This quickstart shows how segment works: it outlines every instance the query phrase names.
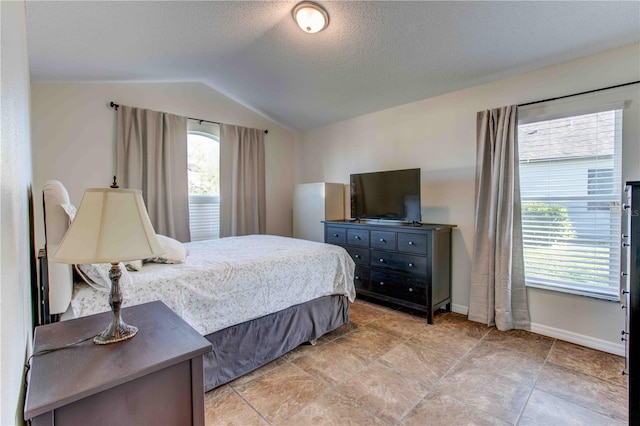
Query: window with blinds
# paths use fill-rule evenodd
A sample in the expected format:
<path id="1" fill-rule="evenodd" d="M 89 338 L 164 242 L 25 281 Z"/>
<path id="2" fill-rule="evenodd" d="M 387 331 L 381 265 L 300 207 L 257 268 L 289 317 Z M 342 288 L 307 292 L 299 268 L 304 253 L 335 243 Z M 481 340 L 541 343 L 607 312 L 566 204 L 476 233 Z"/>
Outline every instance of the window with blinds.
<path id="1" fill-rule="evenodd" d="M 189 196 L 189 213 L 191 241 L 205 240 L 219 238 L 220 223 L 219 218 L 220 209 L 219 184 L 219 141 L 215 136 L 201 132 L 189 132 L 187 141 L 188 145 L 188 174 Z"/>
<path id="2" fill-rule="evenodd" d="M 526 285 L 562 290 L 573 293 L 598 295 L 605 298 L 618 299 L 620 260 L 620 225 L 622 109 L 614 109 L 591 113 L 523 123 L 518 128 L 520 167 L 520 180 Z"/>

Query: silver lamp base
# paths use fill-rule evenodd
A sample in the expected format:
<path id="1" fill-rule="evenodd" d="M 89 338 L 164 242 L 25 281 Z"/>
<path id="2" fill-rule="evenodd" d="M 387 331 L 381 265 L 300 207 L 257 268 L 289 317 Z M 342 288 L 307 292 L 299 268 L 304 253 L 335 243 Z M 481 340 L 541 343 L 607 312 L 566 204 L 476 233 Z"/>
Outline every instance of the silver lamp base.
<path id="1" fill-rule="evenodd" d="M 126 340 L 133 337 L 137 333 L 138 329 L 137 327 L 129 325 L 125 323 L 120 319 L 119 323 L 112 322 L 109 327 L 103 331 L 100 335 L 96 336 L 93 340 L 95 344 L 106 344 L 113 343 L 121 341 Z"/>
<path id="2" fill-rule="evenodd" d="M 122 273 L 118 263 L 113 263 L 109 272 L 109 276 L 111 280 L 111 289 L 109 297 L 109 304 L 112 309 L 112 316 L 110 325 L 100 334 L 93 339 L 94 343 L 99 344 L 108 344 L 130 339 L 137 333 L 138 328 L 127 324 L 122 320 L 120 313 L 121 306 L 123 302 L 123 297 L 119 285 L 119 280 Z"/>

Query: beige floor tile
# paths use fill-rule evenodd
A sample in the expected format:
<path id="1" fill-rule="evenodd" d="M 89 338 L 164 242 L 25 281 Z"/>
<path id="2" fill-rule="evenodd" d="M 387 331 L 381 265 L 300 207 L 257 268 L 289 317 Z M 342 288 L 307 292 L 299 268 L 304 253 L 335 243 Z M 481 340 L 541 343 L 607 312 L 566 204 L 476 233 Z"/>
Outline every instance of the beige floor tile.
<path id="1" fill-rule="evenodd" d="M 335 389 L 339 393 L 353 400 L 364 409 L 385 421 L 393 424 L 398 422 L 428 391 L 428 387 L 417 381 L 407 378 L 377 362 L 374 362 L 358 374 Z"/>
<path id="2" fill-rule="evenodd" d="M 451 357 L 460 358 L 472 348 L 480 341 L 478 338 L 471 337 L 462 331 L 444 328 L 433 325 L 428 327 L 425 331 L 414 336 L 409 340 L 441 353 L 446 354 Z"/>
<path id="3" fill-rule="evenodd" d="M 442 353 L 438 352 L 419 343 L 411 341 L 407 341 L 397 346 L 381 357 L 378 361 L 406 377 L 412 378 L 421 382 L 426 385 L 431 385 L 435 383 L 456 364 L 457 360 Z"/>
<path id="4" fill-rule="evenodd" d="M 287 363 L 250 382 L 235 388 L 242 398 L 246 401 L 270 423 L 278 423 L 285 419 L 319 396 L 327 389 L 326 385 L 291 363 Z"/>
<path id="5" fill-rule="evenodd" d="M 614 355 L 562 341 L 556 341 L 549 356 L 548 362 L 576 370 L 580 372 L 614 382 L 622 385 L 626 385 L 627 381 L 625 376 L 620 373 L 625 367 L 625 362 L 624 357 Z"/>
<path id="6" fill-rule="evenodd" d="M 223 425 L 228 426 L 235 425 L 240 426 L 269 425 L 266 421 L 228 386 L 224 386 L 209 392 L 205 396 L 205 424 L 208 426 L 216 426 Z"/>
<path id="7" fill-rule="evenodd" d="M 479 339 L 485 336 L 494 327 L 488 327 L 487 325 L 476 322 L 469 321 L 465 315 L 455 313 L 451 313 L 448 315 L 444 316 L 436 321 L 434 319 L 434 323 L 439 326 L 450 329 L 461 331 L 471 337 Z"/>
<path id="8" fill-rule="evenodd" d="M 393 311 L 389 309 L 366 302 L 358 300 L 350 305 L 350 312 L 349 314 L 350 322 L 358 326 L 366 325 L 387 315 Z"/>
<path id="9" fill-rule="evenodd" d="M 429 326 L 425 320 L 418 317 L 402 313 L 394 313 L 372 322 L 368 324 L 368 327 L 391 334 L 404 340 L 409 338 L 417 334 L 425 331 Z"/>
<path id="10" fill-rule="evenodd" d="M 498 375 L 483 368 L 475 368 L 469 366 L 454 370 L 442 379 L 434 389 L 453 397 L 491 415 L 510 423 L 515 423 L 526 403 L 532 389 L 531 385 L 518 382 L 503 376 Z"/>
<path id="11" fill-rule="evenodd" d="M 381 331 L 366 326 L 357 329 L 343 337 L 336 339 L 333 343 L 344 346 L 357 355 L 368 361 L 373 361 L 386 353 L 402 342 L 403 339 Z"/>
<path id="12" fill-rule="evenodd" d="M 379 426 L 383 426 L 386 424 L 351 400 L 333 391 L 328 392 L 312 402 L 283 422 L 282 425 L 287 426 L 301 426 L 305 425 L 322 426 Z"/>
<path id="13" fill-rule="evenodd" d="M 483 369 L 519 382 L 533 386 L 545 362 L 545 357 L 537 353 L 525 353 L 516 351 L 502 346 L 487 342 L 481 341 L 468 352 L 461 360 L 456 368 L 468 368 Z"/>
<path id="14" fill-rule="evenodd" d="M 319 342 L 315 345 L 307 344 L 303 344 L 291 351 L 281 357 L 282 361 L 293 361 L 303 356 L 308 355 L 314 353 L 325 344 L 330 343 L 327 341 L 325 342 Z"/>
<path id="15" fill-rule="evenodd" d="M 555 339 L 522 330 L 516 330 L 502 331 L 492 328 L 488 334 L 482 340 L 517 351 L 530 354 L 534 354 L 546 358 L 550 351 Z"/>
<path id="16" fill-rule="evenodd" d="M 562 425 L 596 425 L 600 426 L 611 425 L 623 425 L 624 422 L 619 421 L 588 409 L 574 404 L 562 399 L 536 389 L 534 389 L 517 425 L 528 426 L 547 425 L 551 426 Z"/>
<path id="17" fill-rule="evenodd" d="M 317 345 L 303 345 L 256 371 L 207 393 L 205 399 L 207 425 L 259 425 L 263 424 L 310 425 L 414 425 L 503 424 L 508 423 L 553 425 L 576 424 L 624 424 L 627 417 L 626 380 L 617 374 L 624 364 L 623 358 L 519 330 L 504 332 L 469 321 L 462 315 L 441 311 L 434 317 L 434 325 L 428 325 L 421 316 L 358 300 L 351 305 L 352 321 L 319 339 Z"/>
<path id="18" fill-rule="evenodd" d="M 338 338 L 343 336 L 358 328 L 358 325 L 352 322 L 342 325 L 334 330 L 329 332 L 322 336 L 318 339 L 318 343 L 327 343 L 333 341 Z"/>
<path id="19" fill-rule="evenodd" d="M 249 382 L 265 374 L 282 365 L 287 362 L 286 358 L 281 357 L 259 368 L 240 377 L 229 383 L 232 387 L 236 387 Z"/>
<path id="20" fill-rule="evenodd" d="M 311 354 L 297 358 L 293 363 L 308 373 L 330 385 L 334 386 L 345 381 L 371 362 L 353 352 L 345 346 L 332 342 L 320 348 Z"/>
<path id="21" fill-rule="evenodd" d="M 509 424 L 450 396 L 437 392 L 430 392 L 400 423 L 401 426 L 421 426 L 430 425 L 439 426 L 462 425 L 507 425 Z"/>
<path id="22" fill-rule="evenodd" d="M 627 418 L 627 387 L 620 385 L 567 368 L 550 363 L 547 363 L 543 368 L 536 384 L 536 388 L 581 406 L 625 422 Z"/>

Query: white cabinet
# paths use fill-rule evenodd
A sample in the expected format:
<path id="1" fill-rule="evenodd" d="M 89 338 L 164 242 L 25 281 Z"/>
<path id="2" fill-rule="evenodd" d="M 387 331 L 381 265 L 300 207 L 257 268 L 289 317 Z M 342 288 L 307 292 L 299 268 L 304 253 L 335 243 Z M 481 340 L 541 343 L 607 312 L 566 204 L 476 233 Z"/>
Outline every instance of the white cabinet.
<path id="1" fill-rule="evenodd" d="M 294 189 L 293 206 L 293 237 L 303 239 L 321 242 L 324 242 L 324 229 L 323 220 L 340 220 L 344 219 L 344 185 L 339 183 L 321 183 L 297 184 Z"/>

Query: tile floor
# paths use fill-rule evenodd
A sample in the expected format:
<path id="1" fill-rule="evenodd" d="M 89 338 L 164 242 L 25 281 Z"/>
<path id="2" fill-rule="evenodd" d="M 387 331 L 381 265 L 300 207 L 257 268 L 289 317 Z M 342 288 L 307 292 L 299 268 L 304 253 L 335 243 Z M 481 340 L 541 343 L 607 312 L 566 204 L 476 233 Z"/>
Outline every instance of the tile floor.
<path id="1" fill-rule="evenodd" d="M 351 322 L 322 337 L 315 346 L 303 345 L 275 361 L 249 374 L 205 394 L 206 425 L 432 425 L 483 424 L 554 425 L 582 424 L 593 425 L 625 424 L 627 416 L 626 379 L 619 373 L 624 367 L 624 358 L 523 331 L 502 332 L 467 320 L 464 316 L 453 313 L 438 313 L 432 326 L 423 318 L 362 301 L 351 305 Z"/>

